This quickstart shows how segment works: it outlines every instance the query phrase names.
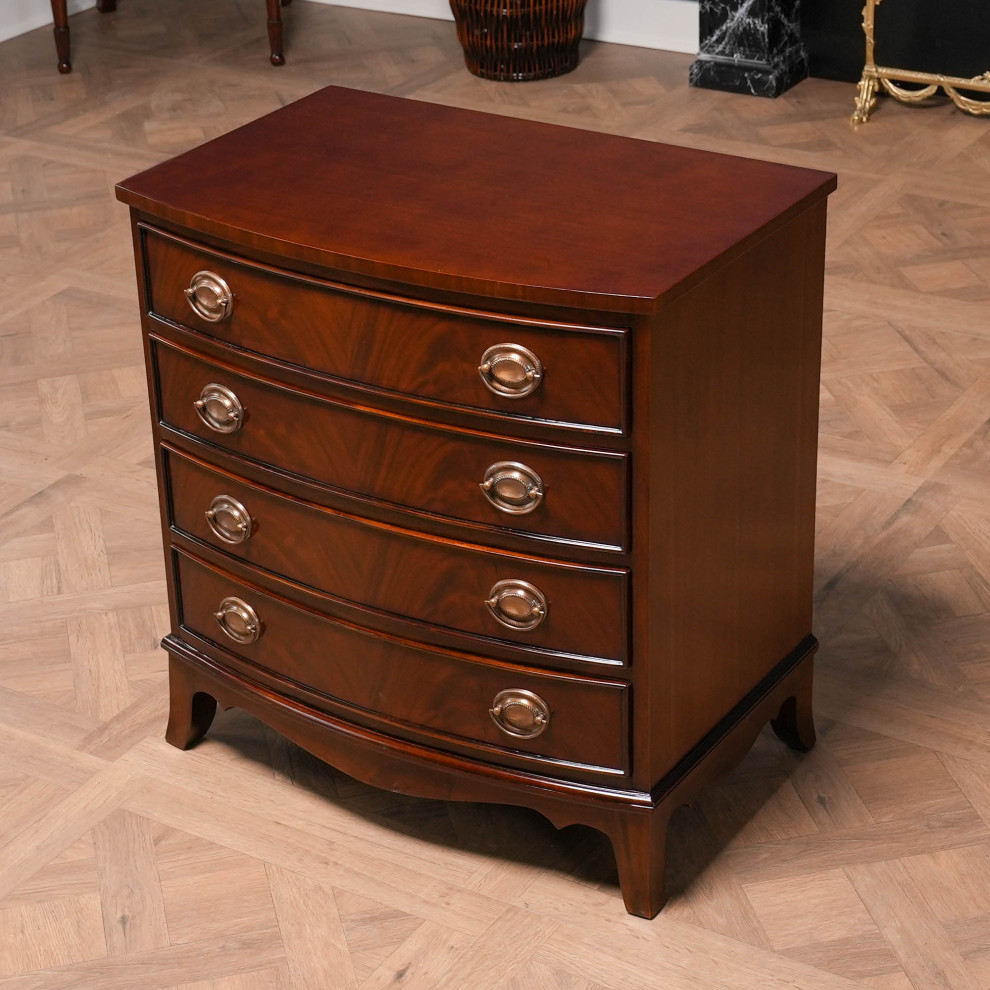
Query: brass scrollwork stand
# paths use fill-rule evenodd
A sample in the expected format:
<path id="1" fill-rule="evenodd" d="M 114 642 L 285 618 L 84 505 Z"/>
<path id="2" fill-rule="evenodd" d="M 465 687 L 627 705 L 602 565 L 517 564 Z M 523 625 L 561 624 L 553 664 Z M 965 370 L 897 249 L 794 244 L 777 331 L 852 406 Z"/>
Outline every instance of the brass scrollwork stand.
<path id="1" fill-rule="evenodd" d="M 933 96 L 941 86 L 956 105 L 964 111 L 976 115 L 990 115 L 990 96 L 985 100 L 961 95 L 959 89 L 990 94 L 990 71 L 969 79 L 880 66 L 875 63 L 875 10 L 883 0 L 867 0 L 863 12 L 863 26 L 866 42 L 866 59 L 862 77 L 859 83 L 855 109 L 850 121 L 856 125 L 867 122 L 876 103 L 876 95 L 880 87 L 899 101 L 917 104 Z M 920 89 L 904 89 L 899 82 L 918 83 L 924 87 Z"/>

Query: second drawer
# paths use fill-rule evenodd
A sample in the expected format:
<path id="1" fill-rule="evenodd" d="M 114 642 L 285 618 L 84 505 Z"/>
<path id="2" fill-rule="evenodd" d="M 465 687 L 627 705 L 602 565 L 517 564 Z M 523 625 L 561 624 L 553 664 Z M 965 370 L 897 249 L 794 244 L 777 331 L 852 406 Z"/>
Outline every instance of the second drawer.
<path id="1" fill-rule="evenodd" d="M 510 644 L 617 663 L 627 659 L 626 613 L 627 575 L 626 570 L 566 564 L 418 535 L 297 499 L 222 471 L 165 446 L 163 453 L 171 525 L 177 530 L 260 567 L 346 601 L 456 631 L 503 641 Z"/>
<path id="2" fill-rule="evenodd" d="M 163 425 L 260 463 L 329 486 L 345 494 L 497 531 L 506 529 L 556 542 L 619 550 L 626 548 L 627 455 L 519 440 L 444 427 L 322 397 L 205 359 L 200 355 L 152 338 L 160 417 Z"/>

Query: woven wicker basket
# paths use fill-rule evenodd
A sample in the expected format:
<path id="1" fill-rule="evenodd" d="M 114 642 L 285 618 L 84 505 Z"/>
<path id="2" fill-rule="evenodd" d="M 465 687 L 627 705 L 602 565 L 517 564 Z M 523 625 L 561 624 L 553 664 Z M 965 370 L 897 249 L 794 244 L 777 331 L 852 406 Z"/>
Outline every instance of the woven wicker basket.
<path id="1" fill-rule="evenodd" d="M 459 39 L 464 51 L 466 65 L 471 72 L 483 78 L 506 81 L 536 80 L 564 74 L 576 68 L 587 0 L 450 0 Z"/>

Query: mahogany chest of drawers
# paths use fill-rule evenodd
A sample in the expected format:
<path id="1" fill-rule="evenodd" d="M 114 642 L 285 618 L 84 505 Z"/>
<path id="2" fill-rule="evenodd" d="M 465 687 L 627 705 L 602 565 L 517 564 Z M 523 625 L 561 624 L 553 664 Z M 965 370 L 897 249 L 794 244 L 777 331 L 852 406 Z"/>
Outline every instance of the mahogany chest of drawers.
<path id="1" fill-rule="evenodd" d="M 650 917 L 662 907 L 665 834 L 670 812 L 745 753 L 766 720 L 795 748 L 811 746 L 812 563 L 825 206 L 833 175 L 330 88 L 121 183 L 117 196 L 131 207 L 158 468 L 171 608 L 169 742 L 186 748 L 207 731 L 217 703 L 246 709 L 328 762 L 369 783 L 418 795 L 525 805 L 562 825 L 579 822 L 601 829 L 613 840 L 627 910 Z"/>

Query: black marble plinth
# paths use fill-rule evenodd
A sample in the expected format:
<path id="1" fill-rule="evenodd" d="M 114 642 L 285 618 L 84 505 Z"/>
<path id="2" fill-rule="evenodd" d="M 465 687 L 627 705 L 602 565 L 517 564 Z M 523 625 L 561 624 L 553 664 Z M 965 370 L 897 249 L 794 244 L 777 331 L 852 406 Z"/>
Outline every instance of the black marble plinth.
<path id="1" fill-rule="evenodd" d="M 801 39 L 800 0 L 700 0 L 700 51 L 698 59 L 691 65 L 689 78 L 691 85 L 774 98 L 808 75 L 808 59 Z"/>

